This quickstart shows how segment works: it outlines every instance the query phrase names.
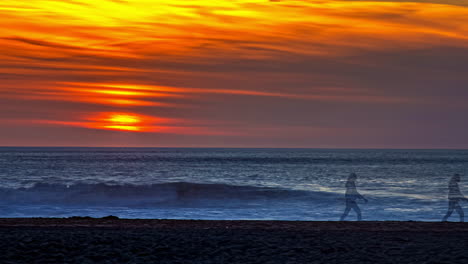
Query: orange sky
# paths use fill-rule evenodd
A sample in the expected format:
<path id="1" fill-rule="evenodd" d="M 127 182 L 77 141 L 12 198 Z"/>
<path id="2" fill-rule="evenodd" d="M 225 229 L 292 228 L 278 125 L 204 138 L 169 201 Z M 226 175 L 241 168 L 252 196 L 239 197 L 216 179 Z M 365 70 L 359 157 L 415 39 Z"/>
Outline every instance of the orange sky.
<path id="1" fill-rule="evenodd" d="M 468 147 L 464 134 L 468 129 L 465 120 L 468 76 L 468 1 L 291 1 L 231 0 L 227 1 L 155 0 L 27 0 L 2 0 L 0 4 L 0 81 L 0 145 L 133 146 L 310 147 Z"/>

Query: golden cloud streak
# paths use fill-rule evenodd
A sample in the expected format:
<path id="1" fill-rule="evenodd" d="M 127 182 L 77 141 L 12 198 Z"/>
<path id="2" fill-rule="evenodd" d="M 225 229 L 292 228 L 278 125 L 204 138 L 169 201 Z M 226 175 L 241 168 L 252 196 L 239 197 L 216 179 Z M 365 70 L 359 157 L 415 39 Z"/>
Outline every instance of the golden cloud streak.
<path id="1" fill-rule="evenodd" d="M 189 120 L 162 118 L 157 118 L 140 114 L 127 112 L 102 112 L 91 114 L 93 115 L 82 116 L 80 121 L 43 120 L 27 120 L 28 123 L 34 123 L 54 125 L 69 126 L 101 130 L 105 130 L 129 132 L 150 133 L 161 133 L 187 135 L 240 135 L 240 133 L 229 131 L 225 131 L 221 129 L 213 130 L 208 127 L 196 126 L 193 125 L 193 121 Z"/>
<path id="2" fill-rule="evenodd" d="M 349 95 L 309 94 L 301 94 L 278 92 L 270 92 L 235 89 L 213 89 L 191 88 L 164 86 L 160 86 L 141 84 L 122 84 L 100 83 L 63 83 L 67 85 L 82 87 L 94 87 L 95 90 L 90 90 L 87 88 L 81 88 L 77 91 L 91 91 L 95 93 L 109 94 L 116 95 L 113 93 L 120 94 L 130 96 L 147 96 L 164 98 L 165 97 L 181 97 L 185 98 L 201 94 L 212 94 L 249 96 L 272 97 L 276 97 L 301 100 L 330 101 L 347 102 L 345 101 L 358 102 L 403 103 L 409 101 L 404 98 L 387 98 L 369 95 Z M 343 91 L 339 89 L 334 89 L 341 92 Z"/>
<path id="3" fill-rule="evenodd" d="M 141 58 L 154 54 L 166 56 L 181 55 L 188 57 L 200 57 L 224 55 L 250 57 L 274 56 L 274 52 L 283 52 L 305 54 L 342 54 L 349 47 L 384 49 L 397 45 L 411 46 L 423 44 L 432 45 L 439 38 L 446 38 L 465 47 L 468 36 L 467 20 L 468 9 L 457 6 L 423 3 L 379 2 L 355 1 L 282 1 L 276 2 L 253 0 L 231 1 L 157 0 L 103 1 L 79 0 L 71 1 L 37 0 L 20 1 L 14 0 L 4 0 L 0 5 L 1 23 L 9 27 L 3 27 L 0 34 L 2 47 L 8 50 L 7 56 L 30 55 L 53 58 L 82 55 Z"/>
<path id="4" fill-rule="evenodd" d="M 197 88 L 157 85 L 158 78 L 170 72 L 196 76 L 198 71 L 212 75 L 208 70 L 197 69 L 201 65 L 218 65 L 213 61 L 232 61 L 255 62 L 285 61 L 300 57 L 307 57 L 337 59 L 367 51 L 407 50 L 445 46 L 468 49 L 468 8 L 451 4 L 444 4 L 440 1 L 411 3 L 394 1 L 329 1 L 205 0 L 131 0 L 127 1 L 97 0 L 1 0 L 0 5 L 0 24 L 5 25 L 0 30 L 0 68 L 3 79 L 15 80 L 13 92 L 11 83 L 0 83 L 0 90 L 9 98 L 87 103 L 102 106 L 102 113 L 115 113 L 97 120 L 82 120 L 78 117 L 70 117 L 71 121 L 50 121 L 55 124 L 74 125 L 92 128 L 140 132 L 157 131 L 181 132 L 185 128 L 164 128 L 149 116 L 135 114 L 127 108 L 160 107 L 185 107 L 175 100 L 196 100 L 197 96 L 232 95 L 343 102 L 402 103 L 409 99 L 366 94 L 314 93 L 314 89 L 301 93 L 276 89 L 257 89 Z M 238 73 L 224 73 L 235 79 Z M 208 133 L 205 128 L 191 130 Z"/>

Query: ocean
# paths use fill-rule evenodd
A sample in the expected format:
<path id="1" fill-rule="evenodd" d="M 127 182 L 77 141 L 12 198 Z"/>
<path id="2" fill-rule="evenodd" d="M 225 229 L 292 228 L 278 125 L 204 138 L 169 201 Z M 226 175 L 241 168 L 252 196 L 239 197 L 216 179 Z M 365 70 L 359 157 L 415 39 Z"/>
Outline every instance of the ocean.
<path id="1" fill-rule="evenodd" d="M 368 203 L 358 201 L 364 220 L 440 221 L 447 209 L 448 181 L 454 173 L 462 174 L 460 189 L 468 194 L 468 178 L 466 174 L 468 163 L 468 150 L 395 150 L 307 149 L 227 149 L 181 148 L 17 148 L 5 147 L 0 149 L 0 217 L 57 217 L 86 216 L 99 217 L 114 215 L 123 218 L 188 219 L 262 220 L 300 220 L 337 221 L 345 208 L 344 192 L 348 175 L 353 172 L 358 175 L 356 185 L 359 192 L 368 199 Z M 356 215 L 352 211 L 346 220 L 356 220 Z M 459 221 L 456 213 L 450 220 Z M 461 206 L 468 207 L 468 203 L 461 202 Z"/>

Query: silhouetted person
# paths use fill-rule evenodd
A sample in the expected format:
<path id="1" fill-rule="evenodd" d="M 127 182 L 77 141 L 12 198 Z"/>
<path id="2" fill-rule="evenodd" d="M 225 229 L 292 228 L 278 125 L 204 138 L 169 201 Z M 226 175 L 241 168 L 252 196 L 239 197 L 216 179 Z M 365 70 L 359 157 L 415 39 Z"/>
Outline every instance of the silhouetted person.
<path id="1" fill-rule="evenodd" d="M 454 210 L 456 210 L 459 215 L 460 219 L 460 222 L 464 222 L 464 213 L 462 208 L 459 204 L 460 199 L 461 200 L 468 201 L 461 192 L 459 187 L 458 184 L 460 181 L 460 176 L 459 174 L 455 174 L 450 180 L 448 185 L 449 189 L 448 200 L 448 210 L 446 214 L 443 218 L 442 221 L 447 221 L 448 217 L 450 217 Z"/>
<path id="2" fill-rule="evenodd" d="M 357 176 L 355 173 L 351 173 L 348 178 L 347 182 L 346 183 L 346 192 L 345 197 L 346 203 L 346 207 L 344 212 L 339 221 L 343 221 L 350 211 L 352 209 L 356 212 L 358 221 L 361 221 L 362 219 L 361 211 L 356 201 L 357 199 L 361 199 L 365 201 L 367 204 L 368 200 L 365 198 L 357 191 L 355 182 L 357 178 Z"/>

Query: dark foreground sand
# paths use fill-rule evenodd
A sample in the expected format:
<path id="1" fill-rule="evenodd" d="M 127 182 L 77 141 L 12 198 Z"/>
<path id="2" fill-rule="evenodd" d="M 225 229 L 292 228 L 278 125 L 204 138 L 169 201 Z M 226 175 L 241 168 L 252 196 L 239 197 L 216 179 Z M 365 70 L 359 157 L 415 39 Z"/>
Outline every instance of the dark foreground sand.
<path id="1" fill-rule="evenodd" d="M 452 223 L 389 222 L 291 222 L 269 221 L 188 221 L 166 220 L 124 220 L 102 219 L 0 219 L 0 263 L 172 263 L 468 263 L 468 224 Z"/>

